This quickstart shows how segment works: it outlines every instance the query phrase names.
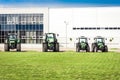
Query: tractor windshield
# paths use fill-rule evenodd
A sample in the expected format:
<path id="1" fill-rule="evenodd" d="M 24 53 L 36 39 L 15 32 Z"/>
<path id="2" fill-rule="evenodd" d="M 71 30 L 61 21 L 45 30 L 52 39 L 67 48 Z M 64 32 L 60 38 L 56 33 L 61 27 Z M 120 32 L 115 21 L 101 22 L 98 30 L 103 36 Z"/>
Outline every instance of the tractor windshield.
<path id="1" fill-rule="evenodd" d="M 16 39 L 17 36 L 15 35 L 11 35 L 10 34 L 9 39 Z"/>
<path id="2" fill-rule="evenodd" d="M 47 34 L 47 41 L 52 42 L 54 42 L 54 35 L 52 34 Z"/>
<path id="3" fill-rule="evenodd" d="M 87 39 L 85 38 L 80 38 L 80 42 L 87 42 Z"/>
<path id="4" fill-rule="evenodd" d="M 53 38 L 54 37 L 53 34 L 47 34 L 48 39 L 49 38 Z"/>
<path id="5" fill-rule="evenodd" d="M 96 41 L 96 42 L 100 43 L 98 42 L 104 42 L 104 39 L 102 38 L 97 38 Z"/>

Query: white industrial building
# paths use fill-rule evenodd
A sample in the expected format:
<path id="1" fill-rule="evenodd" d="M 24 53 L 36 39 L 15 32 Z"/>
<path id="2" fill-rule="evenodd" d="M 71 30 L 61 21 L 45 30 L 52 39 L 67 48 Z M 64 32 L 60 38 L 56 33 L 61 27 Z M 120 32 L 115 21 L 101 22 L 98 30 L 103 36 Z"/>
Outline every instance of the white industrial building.
<path id="1" fill-rule="evenodd" d="M 67 33 L 67 44 L 68 43 L 67 47 L 73 47 L 76 42 L 76 38 L 80 36 L 85 36 L 89 38 L 90 38 L 89 43 L 91 43 L 95 40 L 92 39 L 96 36 L 102 36 L 106 38 L 107 38 L 106 43 L 107 43 L 109 48 L 119 48 L 120 46 L 120 35 L 119 37 L 120 31 L 120 7 L 82 7 L 80 8 L 55 8 L 49 9 L 49 31 L 52 32 L 59 33 L 61 39 L 59 40 L 63 43 L 66 43 L 65 41 L 66 39 L 66 35 Z M 113 37 L 113 39 L 110 43 L 110 38 L 111 40 Z M 72 41 L 69 39 L 72 38 Z"/>
<path id="2" fill-rule="evenodd" d="M 19 15 L 33 15 L 31 18 L 31 21 L 34 16 L 35 13 L 37 15 L 39 14 L 44 16 L 43 17 L 42 21 L 37 21 L 37 17 L 36 16 L 36 21 L 34 21 L 28 22 L 28 23 L 33 25 L 31 31 L 29 29 L 25 28 L 24 32 L 28 30 L 29 32 L 29 36 L 33 36 L 37 38 L 38 36 L 33 34 L 36 34 L 39 32 L 36 32 L 38 27 L 35 26 L 37 25 L 38 24 L 42 25 L 43 28 L 40 29 L 40 34 L 39 38 L 43 33 L 50 32 L 52 32 L 60 35 L 58 37 L 60 44 L 60 46 L 63 47 L 71 48 L 75 48 L 76 38 L 81 36 L 85 36 L 91 39 L 89 41 L 90 45 L 94 40 L 92 39 L 97 36 L 102 36 L 106 38 L 107 38 L 106 43 L 107 43 L 109 48 L 119 48 L 120 46 L 120 35 L 119 37 L 120 31 L 120 7 L 80 7 L 78 8 L 0 8 L 0 13 L 1 17 L 0 21 L 1 25 L 0 35 L 4 35 L 2 31 L 6 31 L 4 27 L 4 29 L 2 29 L 2 26 L 6 26 L 7 24 L 8 23 L 4 24 L 2 20 L 6 20 L 1 18 L 5 15 L 9 16 L 11 14 L 17 15 L 17 18 L 21 17 Z M 42 42 L 37 41 L 41 39 L 42 38 L 38 39 L 40 38 L 36 39 L 33 39 L 33 41 L 23 40 L 23 46 L 28 45 L 33 47 L 33 45 L 40 45 Z M 18 23 L 16 19 L 14 23 L 14 27 L 15 26 L 22 23 L 20 22 L 24 22 L 24 27 L 29 27 L 27 24 L 27 21 L 20 21 L 19 19 Z M 2 40 L 4 39 L 1 37 L 0 38 L 1 46 L 3 42 Z M 28 35 L 28 33 L 26 33 L 22 36 L 21 34 L 21 39 L 23 36 L 26 37 L 26 34 Z M 19 33 L 24 33 L 22 29 L 18 30 L 18 31 L 22 31 Z M 10 29 L 11 32 L 14 30 Z M 37 28 L 34 29 L 34 26 Z M 111 42 L 110 39 L 113 39 Z M 15 30 L 17 31 L 17 27 Z M 36 25 L 34 25 L 35 23 Z M 20 26 L 22 25 L 18 25 Z M 7 31 L 9 31 L 8 29 Z M 12 21 L 12 18 L 11 19 Z M 32 32 L 33 30 L 33 33 Z M 5 35 L 5 32 L 4 33 Z M 73 40 L 70 40 L 71 39 Z"/>

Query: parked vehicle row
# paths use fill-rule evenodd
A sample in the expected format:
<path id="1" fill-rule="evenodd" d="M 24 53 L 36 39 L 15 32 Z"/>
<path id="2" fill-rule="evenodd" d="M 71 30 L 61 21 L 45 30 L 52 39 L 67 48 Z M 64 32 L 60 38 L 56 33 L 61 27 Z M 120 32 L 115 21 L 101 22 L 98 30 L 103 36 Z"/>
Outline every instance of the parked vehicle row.
<path id="1" fill-rule="evenodd" d="M 103 52 L 108 52 L 108 48 L 106 44 L 105 46 L 105 38 L 101 37 L 102 36 L 98 36 L 94 38 L 94 42 L 92 44 L 91 49 L 92 47 L 92 52 L 98 52 L 98 50 L 99 50 Z M 90 52 L 90 47 L 88 43 L 88 38 L 83 36 L 82 36 L 78 38 L 78 43 L 76 43 L 76 52 L 80 52 L 80 50 L 85 50 L 86 52 Z"/>
<path id="2" fill-rule="evenodd" d="M 59 52 L 59 43 L 56 37 L 56 34 L 54 33 L 46 33 L 45 36 L 45 38 L 42 45 L 43 45 L 42 47 L 42 51 L 45 52 L 49 51 L 47 50 L 52 50 L 54 52 Z M 16 51 L 21 51 L 21 42 L 17 35 L 14 33 L 8 33 L 10 34 L 6 35 L 5 44 L 4 42 L 4 47 L 5 51 L 10 51 L 10 49 L 16 49 Z M 91 48 L 92 52 L 98 52 L 99 50 L 103 52 L 108 52 L 108 48 L 106 44 L 105 46 L 105 38 L 101 37 L 102 36 L 98 36 L 94 38 L 94 42 L 92 43 Z M 84 36 L 82 36 L 76 39 L 79 41 L 76 43 L 76 52 L 84 51 L 89 52 L 90 52 L 90 47 L 88 42 L 88 38 Z"/>

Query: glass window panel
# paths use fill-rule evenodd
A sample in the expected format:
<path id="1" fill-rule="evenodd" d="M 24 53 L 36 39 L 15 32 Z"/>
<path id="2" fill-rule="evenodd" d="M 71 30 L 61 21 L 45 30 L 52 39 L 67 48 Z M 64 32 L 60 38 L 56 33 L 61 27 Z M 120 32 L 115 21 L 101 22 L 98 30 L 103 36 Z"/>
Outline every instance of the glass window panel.
<path id="1" fill-rule="evenodd" d="M 40 17 L 40 21 L 43 21 L 43 14 L 41 14 Z"/>
<path id="2" fill-rule="evenodd" d="M 36 28 L 36 25 L 33 25 L 33 30 L 37 29 Z"/>
<path id="3" fill-rule="evenodd" d="M 43 31 L 43 24 L 40 24 L 40 29 L 38 30 Z"/>
<path id="4" fill-rule="evenodd" d="M 0 26 L 0 32 L 1 30 L 1 24 Z"/>

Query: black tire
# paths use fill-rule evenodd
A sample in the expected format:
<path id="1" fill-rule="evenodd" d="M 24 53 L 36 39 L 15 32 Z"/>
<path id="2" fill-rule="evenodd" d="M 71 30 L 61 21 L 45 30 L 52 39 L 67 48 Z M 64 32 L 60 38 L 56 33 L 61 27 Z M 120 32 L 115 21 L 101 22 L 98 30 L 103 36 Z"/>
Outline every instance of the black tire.
<path id="1" fill-rule="evenodd" d="M 79 42 L 78 44 L 77 42 L 76 47 L 76 52 L 80 52 Z"/>
<path id="2" fill-rule="evenodd" d="M 21 51 L 21 44 L 19 44 L 21 43 L 17 44 L 17 51 Z"/>
<path id="3" fill-rule="evenodd" d="M 105 46 L 105 50 L 103 51 L 108 52 L 108 48 L 109 47 Z"/>
<path id="4" fill-rule="evenodd" d="M 43 43 L 42 51 L 45 52 L 47 52 L 47 44 L 45 43 Z"/>
<path id="5" fill-rule="evenodd" d="M 94 52 L 98 52 L 98 49 L 96 45 L 94 48 Z"/>
<path id="6" fill-rule="evenodd" d="M 90 48 L 88 44 L 87 47 L 86 52 L 90 52 Z"/>
<path id="7" fill-rule="evenodd" d="M 94 52 L 94 48 L 95 46 L 93 42 L 91 48 L 92 46 L 92 50 L 90 51 Z"/>
<path id="8" fill-rule="evenodd" d="M 4 45 L 4 51 L 9 51 L 9 46 L 6 42 Z"/>
<path id="9" fill-rule="evenodd" d="M 59 52 L 59 43 L 56 43 L 55 50 L 57 52 Z"/>

